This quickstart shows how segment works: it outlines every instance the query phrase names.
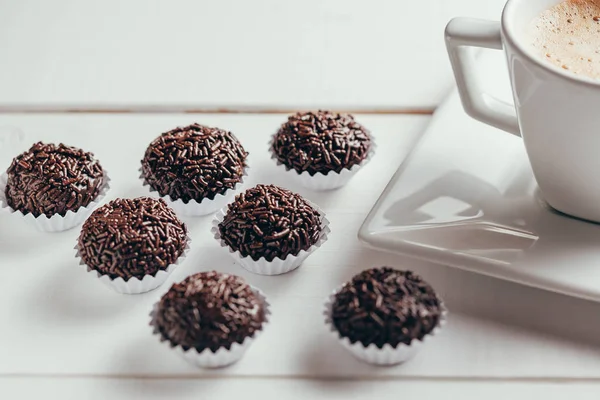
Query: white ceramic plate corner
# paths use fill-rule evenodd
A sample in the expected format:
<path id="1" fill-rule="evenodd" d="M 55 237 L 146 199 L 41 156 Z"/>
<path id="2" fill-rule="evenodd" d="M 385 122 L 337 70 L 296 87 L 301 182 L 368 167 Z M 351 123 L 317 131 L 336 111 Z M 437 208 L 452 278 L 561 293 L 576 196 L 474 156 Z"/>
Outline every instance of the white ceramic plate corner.
<path id="1" fill-rule="evenodd" d="M 389 183 L 359 231 L 359 239 L 372 247 L 415 257 L 548 290 L 600 302 L 600 225 L 569 218 L 552 210 L 541 198 L 521 140 L 471 119 L 463 112 L 458 95 L 454 91 L 439 109 L 427 131 Z M 509 85 L 504 61 L 500 53 L 482 55 L 481 60 L 488 75 L 481 77 L 483 84 L 491 91 L 505 98 L 509 97 Z"/>

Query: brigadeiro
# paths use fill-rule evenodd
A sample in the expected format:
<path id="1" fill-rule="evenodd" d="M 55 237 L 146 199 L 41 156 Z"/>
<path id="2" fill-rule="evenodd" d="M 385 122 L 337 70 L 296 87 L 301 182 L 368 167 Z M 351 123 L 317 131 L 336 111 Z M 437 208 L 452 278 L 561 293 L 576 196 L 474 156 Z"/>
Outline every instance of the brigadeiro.
<path id="1" fill-rule="evenodd" d="M 355 120 L 351 114 L 343 114 L 326 111 L 317 112 L 302 112 L 289 116 L 287 121 L 282 125 L 271 141 L 271 151 L 273 159 L 306 187 L 316 190 L 328 190 L 338 188 L 345 185 L 350 179 L 370 158 L 374 152 L 374 143 L 369 131 Z"/>
<path id="2" fill-rule="evenodd" d="M 223 207 L 232 199 L 237 185 L 241 183 L 246 173 L 248 154 L 235 136 L 227 130 L 196 124 L 183 127 L 179 127 L 162 134 L 149 145 L 143 158 L 141 171 L 144 183 L 150 186 L 151 191 L 157 191 L 179 214 L 195 216 L 211 214 Z"/>
<path id="3" fill-rule="evenodd" d="M 399 270 L 388 267 L 367 269 L 355 276 L 332 295 L 326 302 L 326 322 L 331 332 L 353 355 L 364 361 L 375 364 L 390 365 L 403 362 L 411 358 L 429 336 L 435 335 L 446 320 L 446 310 L 442 301 L 431 286 L 416 274 L 410 271 Z"/>
<path id="4" fill-rule="evenodd" d="M 155 306 L 151 314 L 151 325 L 162 342 L 166 342 L 180 353 L 190 362 L 201 367 L 221 367 L 239 360 L 268 322 L 269 306 L 261 292 L 248 285 L 241 277 L 212 271 L 194 274 L 179 283 L 174 284 Z"/>
<path id="5" fill-rule="evenodd" d="M 45 231 L 61 231 L 72 228 L 85 220 L 104 197 L 109 188 L 109 178 L 93 154 L 80 149 L 62 144 L 57 145 L 37 142 L 27 151 L 14 158 L 8 170 L 0 178 L 0 205 L 24 217 L 39 229 Z"/>
<path id="6" fill-rule="evenodd" d="M 213 233 L 222 246 L 228 248 L 231 255 L 246 269 L 252 272 L 265 275 L 276 275 L 286 273 L 300 266 L 304 260 L 327 240 L 329 222 L 322 211 L 298 194 L 274 185 L 265 185 L 261 184 L 236 196 L 235 201 L 219 212 L 213 221 Z"/>
<path id="7" fill-rule="evenodd" d="M 98 278 L 117 292 L 131 294 L 147 292 L 161 285 L 169 275 L 183 260 L 189 248 L 189 241 L 186 225 L 179 220 L 173 210 L 161 199 L 154 199 L 146 197 L 133 199 L 116 199 L 94 211 L 83 225 L 76 249 L 83 265 L 87 266 L 88 272 L 96 273 Z"/>

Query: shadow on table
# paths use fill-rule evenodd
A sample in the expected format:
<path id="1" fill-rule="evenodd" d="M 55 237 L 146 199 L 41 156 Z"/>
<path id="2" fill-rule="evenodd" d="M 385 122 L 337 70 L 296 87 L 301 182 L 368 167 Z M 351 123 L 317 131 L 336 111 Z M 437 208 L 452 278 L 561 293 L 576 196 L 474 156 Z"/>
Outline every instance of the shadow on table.
<path id="1" fill-rule="evenodd" d="M 135 306 L 136 302 L 135 296 L 125 295 L 115 293 L 98 280 L 95 275 L 86 272 L 85 267 L 80 266 L 74 258 L 72 262 L 43 266 L 48 271 L 39 288 L 31 291 L 30 303 L 25 308 L 29 314 L 35 314 L 38 319 L 51 321 L 53 325 L 58 324 L 62 321 L 68 322 L 77 321 L 87 321 L 101 323 L 105 323 L 107 319 L 112 319 L 126 312 Z"/>
<path id="2" fill-rule="evenodd" d="M 0 214 L 0 254 L 4 256 L 13 255 L 25 255 L 29 253 L 40 252 L 45 252 L 55 244 L 61 242 L 59 237 L 49 238 L 47 233 L 41 232 L 21 218 L 2 211 Z M 63 233 L 57 233 L 58 236 L 63 237 Z"/>
<path id="3" fill-rule="evenodd" d="M 464 314 L 513 326 L 574 342 L 595 346 L 600 356 L 600 319 L 596 317 L 600 312 L 600 304 L 509 282 L 461 271 L 437 267 L 435 273 L 427 273 L 428 279 L 436 286 L 443 296 L 451 312 Z"/>

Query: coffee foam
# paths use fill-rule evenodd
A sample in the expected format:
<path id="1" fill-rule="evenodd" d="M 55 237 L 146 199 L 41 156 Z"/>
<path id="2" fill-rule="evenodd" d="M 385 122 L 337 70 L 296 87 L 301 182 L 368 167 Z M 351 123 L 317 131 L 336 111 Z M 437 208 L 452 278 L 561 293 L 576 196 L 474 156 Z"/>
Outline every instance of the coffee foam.
<path id="1" fill-rule="evenodd" d="M 600 80 L 600 0 L 567 0 L 543 12 L 533 20 L 530 26 L 530 37 L 533 48 L 540 56 L 556 66 L 572 73 Z"/>

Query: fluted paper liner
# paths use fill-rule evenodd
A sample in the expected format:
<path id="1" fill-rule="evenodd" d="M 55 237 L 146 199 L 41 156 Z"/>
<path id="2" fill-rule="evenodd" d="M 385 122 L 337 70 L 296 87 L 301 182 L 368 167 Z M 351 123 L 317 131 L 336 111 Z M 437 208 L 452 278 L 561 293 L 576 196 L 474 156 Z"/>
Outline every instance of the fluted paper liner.
<path id="1" fill-rule="evenodd" d="M 251 287 L 255 294 L 262 300 L 265 312 L 265 320 L 262 324 L 260 330 L 254 332 L 252 336 L 246 337 L 241 344 L 236 342 L 231 345 L 229 350 L 223 347 L 214 352 L 208 348 L 199 353 L 194 347 L 186 350 L 181 346 L 171 342 L 169 339 L 163 337 L 155 323 L 155 317 L 158 307 L 158 301 L 154 306 L 150 314 L 150 325 L 153 329 L 153 334 L 159 336 L 159 340 L 181 356 L 191 364 L 203 368 L 218 368 L 230 365 L 241 359 L 250 346 L 262 332 L 269 323 L 270 311 L 270 305 L 267 301 L 265 295 L 257 288 Z"/>
<path id="2" fill-rule="evenodd" d="M 79 258 L 79 264 L 86 267 L 88 273 L 94 275 L 103 283 L 118 293 L 125 294 L 139 294 L 151 291 L 157 288 L 165 282 L 169 276 L 185 259 L 190 250 L 191 238 L 187 236 L 186 245 L 183 252 L 178 258 L 175 263 L 171 264 L 164 270 L 157 271 L 155 275 L 146 275 L 141 279 L 133 277 L 126 281 L 120 277 L 114 279 L 86 265 L 81 256 L 78 243 L 75 247 L 76 253 L 76 258 Z"/>
<path id="3" fill-rule="evenodd" d="M 9 206 L 6 196 L 6 189 L 8 176 L 5 171 L 0 177 L 0 209 L 4 210 L 24 218 L 26 222 L 36 227 L 38 230 L 46 232 L 59 232 L 68 230 L 83 223 L 91 214 L 94 210 L 103 200 L 110 189 L 110 178 L 104 169 L 104 176 L 105 180 L 96 198 L 85 207 L 81 207 L 75 212 L 68 210 L 64 217 L 58 214 L 48 217 L 43 214 L 37 217 L 30 213 L 24 213 Z"/>
<path id="4" fill-rule="evenodd" d="M 294 179 L 306 188 L 317 191 L 324 191 L 337 189 L 346 185 L 355 174 L 371 160 L 375 153 L 376 145 L 373 136 L 371 139 L 371 146 L 367 155 L 364 160 L 350 168 L 345 168 L 339 173 L 331 171 L 326 174 L 321 173 L 317 173 L 311 176 L 307 171 L 299 173 L 295 170 L 286 166 L 278 160 L 272 149 L 272 146 L 275 136 L 274 134 L 269 144 L 269 150 L 271 153 L 271 157 L 280 168 L 287 173 L 287 175 Z"/>
<path id="5" fill-rule="evenodd" d="M 331 294 L 326 300 L 324 313 L 326 326 L 328 330 L 335 339 L 354 356 L 360 360 L 375 365 L 394 365 L 402 363 L 411 359 L 422 348 L 425 343 L 430 341 L 433 336 L 437 335 L 445 324 L 447 319 L 447 310 L 443 303 L 441 304 L 442 314 L 437 326 L 430 332 L 421 339 L 413 339 L 410 345 L 400 343 L 394 348 L 389 344 L 385 344 L 382 349 L 373 344 L 365 347 L 361 342 L 351 343 L 350 339 L 341 335 L 333 324 L 332 317 L 332 306 L 336 295 L 341 288 L 341 286 Z"/>
<path id="6" fill-rule="evenodd" d="M 246 163 L 240 181 L 232 188 L 227 190 L 222 194 L 218 194 L 212 199 L 205 198 L 200 202 L 192 199 L 187 204 L 180 199 L 174 200 L 173 201 L 170 195 L 162 196 L 159 195 L 157 190 L 152 187 L 147 181 L 144 176 L 142 168 L 139 169 L 141 179 L 143 186 L 147 187 L 150 193 L 157 193 L 178 215 L 185 216 L 204 216 L 213 214 L 228 204 L 232 200 L 243 184 L 248 175 L 249 167 Z"/>
<path id="7" fill-rule="evenodd" d="M 233 251 L 221 237 L 218 225 L 223 221 L 228 210 L 228 206 L 217 212 L 212 222 L 212 227 L 211 231 L 216 239 L 222 247 L 227 249 L 236 262 L 245 269 L 251 272 L 262 275 L 281 275 L 292 271 L 298 268 L 306 259 L 326 242 L 330 233 L 329 222 L 324 213 L 318 206 L 306 200 L 309 205 L 318 211 L 321 218 L 321 230 L 318 241 L 307 250 L 302 250 L 296 255 L 289 254 L 284 260 L 278 257 L 269 262 L 263 257 L 256 261 L 249 256 L 242 256 L 239 250 Z"/>

